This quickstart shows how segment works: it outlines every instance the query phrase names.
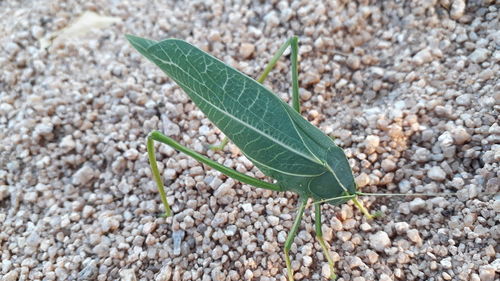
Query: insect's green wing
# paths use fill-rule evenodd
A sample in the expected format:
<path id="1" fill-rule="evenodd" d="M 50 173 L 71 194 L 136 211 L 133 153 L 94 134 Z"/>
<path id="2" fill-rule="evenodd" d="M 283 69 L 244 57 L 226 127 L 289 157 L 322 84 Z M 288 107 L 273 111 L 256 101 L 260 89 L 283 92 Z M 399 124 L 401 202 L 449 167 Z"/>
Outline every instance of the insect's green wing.
<path id="1" fill-rule="evenodd" d="M 219 129 L 236 144 L 249 159 L 267 175 L 276 179 L 286 189 L 292 189 L 300 193 L 310 195 L 305 188 L 316 178 L 327 175 L 338 190 L 355 190 L 351 174 L 338 174 L 328 160 L 328 153 L 332 146 L 336 147 L 332 140 L 304 119 L 289 106 L 261 84 L 210 55 L 184 41 L 173 39 L 156 42 L 128 35 L 129 40 L 136 49 L 157 65 L 187 93 L 196 104 Z M 312 190 L 313 196 L 316 190 Z"/>

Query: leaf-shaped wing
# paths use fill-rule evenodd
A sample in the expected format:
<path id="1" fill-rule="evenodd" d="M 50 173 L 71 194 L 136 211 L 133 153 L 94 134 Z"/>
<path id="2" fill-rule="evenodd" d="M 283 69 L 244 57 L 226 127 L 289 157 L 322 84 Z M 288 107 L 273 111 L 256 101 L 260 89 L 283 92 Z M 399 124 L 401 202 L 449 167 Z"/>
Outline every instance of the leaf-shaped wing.
<path id="1" fill-rule="evenodd" d="M 244 154 L 267 175 L 287 184 L 292 183 L 295 187 L 287 187 L 301 193 L 313 179 L 326 173 L 337 190 L 355 190 L 354 181 L 348 165 L 349 173 L 343 175 L 345 171 L 341 169 L 342 175 L 337 173 L 335 158 L 331 161 L 327 155 L 336 148 L 343 154 L 342 150 L 335 145 L 332 140 L 311 124 L 264 86 L 246 75 L 225 64 L 216 58 L 182 40 L 172 39 L 157 42 L 133 36 L 126 36 L 137 50 L 158 66 L 186 92 L 195 103 L 220 130 L 239 147 Z M 341 161 L 340 166 L 345 165 L 346 161 Z"/>

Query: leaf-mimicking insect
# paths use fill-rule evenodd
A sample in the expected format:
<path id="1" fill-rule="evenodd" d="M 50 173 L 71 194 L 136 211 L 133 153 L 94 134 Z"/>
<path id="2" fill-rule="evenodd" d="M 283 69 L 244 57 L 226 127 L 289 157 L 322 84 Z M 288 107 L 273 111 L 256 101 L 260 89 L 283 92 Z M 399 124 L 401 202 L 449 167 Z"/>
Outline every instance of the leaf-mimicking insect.
<path id="1" fill-rule="evenodd" d="M 335 206 L 352 200 L 368 218 L 372 217 L 357 199 L 358 192 L 351 169 L 344 152 L 327 136 L 300 115 L 297 70 L 298 37 L 293 37 L 285 42 L 271 60 L 258 80 L 254 80 L 187 42 L 176 39 L 169 39 L 158 42 L 134 36 L 127 35 L 127 40 L 143 55 L 159 67 L 186 92 L 193 101 L 201 110 L 241 151 L 262 172 L 277 182 L 271 183 L 251 177 L 224 166 L 182 145 L 158 131 L 151 132 L 147 139 L 147 149 L 152 172 L 163 202 L 166 216 L 170 216 L 171 212 L 155 159 L 154 141 L 162 142 L 227 175 L 246 184 L 275 191 L 292 191 L 300 195 L 298 212 L 284 246 L 284 250 L 288 279 L 293 280 L 289 251 L 299 228 L 302 216 L 308 199 L 312 198 L 315 211 L 315 224 L 316 236 L 328 261 L 331 272 L 331 279 L 335 279 L 334 262 L 330 255 L 321 230 L 321 204 L 326 202 Z M 292 107 L 283 101 L 279 97 L 261 84 L 280 57 L 289 46 L 291 47 L 292 81 Z"/>

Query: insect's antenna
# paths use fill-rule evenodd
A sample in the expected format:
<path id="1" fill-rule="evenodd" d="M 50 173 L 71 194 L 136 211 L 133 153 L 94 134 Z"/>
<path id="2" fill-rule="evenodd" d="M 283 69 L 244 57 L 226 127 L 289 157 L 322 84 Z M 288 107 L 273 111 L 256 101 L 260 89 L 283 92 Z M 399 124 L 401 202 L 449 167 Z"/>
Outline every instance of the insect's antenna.
<path id="1" fill-rule="evenodd" d="M 371 193 L 357 192 L 352 195 L 346 195 L 315 201 L 314 200 L 314 204 L 320 204 L 340 199 L 352 199 L 358 196 L 368 196 L 389 197 L 444 197 L 448 197 L 457 196 L 457 193 L 409 193 L 411 194 L 405 193 Z M 477 195 L 480 196 L 500 196 L 500 193 L 488 193 L 484 192 Z"/>
<path id="2" fill-rule="evenodd" d="M 397 196 L 402 197 L 448 197 L 457 196 L 457 193 L 409 193 L 411 194 L 405 193 L 372 193 L 356 192 L 356 195 L 361 196 L 368 196 L 389 197 Z M 484 193 L 479 193 L 478 196 L 496 196 L 500 195 L 500 193 L 492 193 L 482 192 Z"/>

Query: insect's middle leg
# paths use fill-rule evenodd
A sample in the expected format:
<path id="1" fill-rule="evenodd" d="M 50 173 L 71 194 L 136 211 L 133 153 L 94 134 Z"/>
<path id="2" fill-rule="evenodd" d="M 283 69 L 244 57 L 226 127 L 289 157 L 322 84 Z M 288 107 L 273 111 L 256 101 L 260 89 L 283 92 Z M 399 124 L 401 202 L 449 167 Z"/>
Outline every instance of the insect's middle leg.
<path id="1" fill-rule="evenodd" d="M 335 281 L 337 277 L 335 273 L 334 264 L 335 264 L 330 254 L 329 249 L 323 238 L 321 218 L 321 206 L 322 205 L 314 203 L 315 213 L 315 225 L 316 237 L 322 248 L 324 254 L 328 262 L 330 269 L 330 279 Z"/>
<path id="2" fill-rule="evenodd" d="M 263 83 L 266 78 L 279 59 L 283 54 L 287 47 L 290 46 L 291 48 L 291 59 L 292 81 L 292 103 L 293 107 L 296 111 L 300 113 L 299 91 L 298 82 L 298 36 L 293 36 L 286 41 L 278 50 L 265 68 L 263 73 L 261 75 L 257 80 L 259 83 Z"/>

